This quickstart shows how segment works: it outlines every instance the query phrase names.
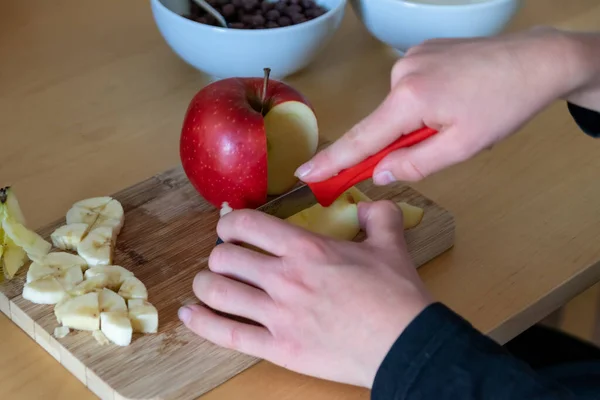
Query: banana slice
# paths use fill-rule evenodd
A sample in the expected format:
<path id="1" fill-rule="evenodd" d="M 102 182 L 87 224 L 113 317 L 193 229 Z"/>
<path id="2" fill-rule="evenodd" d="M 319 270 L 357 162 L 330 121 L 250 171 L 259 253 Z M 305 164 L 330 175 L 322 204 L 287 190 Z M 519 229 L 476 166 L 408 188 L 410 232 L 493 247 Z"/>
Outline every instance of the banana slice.
<path id="1" fill-rule="evenodd" d="M 120 295 L 109 289 L 103 288 L 99 293 L 99 301 L 100 313 L 104 312 L 127 311 L 127 307 L 124 299 Z"/>
<path id="2" fill-rule="evenodd" d="M 85 272 L 85 279 L 90 279 L 98 275 L 104 275 L 107 277 L 107 281 L 104 286 L 114 291 L 118 291 L 125 280 L 126 279 L 135 275 L 132 272 L 120 266 L 107 265 L 105 266 L 98 266 L 92 267 Z"/>
<path id="3" fill-rule="evenodd" d="M 55 315 L 62 325 L 73 329 L 91 331 L 100 330 L 100 325 L 99 298 L 98 293 L 94 292 L 71 298 L 64 302 L 55 306 Z"/>
<path id="4" fill-rule="evenodd" d="M 78 254 L 86 261 L 89 266 L 108 265 L 112 264 L 113 251 L 115 240 L 112 228 L 108 227 L 99 227 L 89 232 L 85 238 L 81 241 L 77 247 Z"/>
<path id="5" fill-rule="evenodd" d="M 22 248 L 18 246 L 5 234 L 3 244 L 0 244 L 0 270 L 4 272 L 4 276 L 9 280 L 13 278 L 20 269 L 28 260 L 27 254 Z"/>
<path id="6" fill-rule="evenodd" d="M 74 296 L 80 296 L 88 293 L 95 292 L 106 287 L 109 280 L 108 275 L 104 274 L 97 274 L 92 277 L 85 279 L 81 282 L 68 291 L 69 295 Z"/>
<path id="7" fill-rule="evenodd" d="M 74 204 L 67 213 L 66 218 L 67 224 L 82 223 L 89 225 L 89 229 L 93 230 L 99 227 L 108 227 L 113 229 L 115 236 L 119 234 L 124 222 L 124 211 L 122 205 L 115 199 L 106 196 L 82 200 Z"/>
<path id="8" fill-rule="evenodd" d="M 2 226 L 6 236 L 7 236 L 13 241 L 15 245 L 22 248 L 30 259 L 34 261 L 38 261 L 47 255 L 50 250 L 52 245 L 35 232 L 26 228 L 24 225 L 9 217 L 2 220 Z"/>
<path id="9" fill-rule="evenodd" d="M 38 262 L 33 262 L 29 267 L 27 275 L 26 282 L 31 282 L 49 275 L 55 276 L 60 281 L 69 284 L 68 290 L 83 280 L 83 275 L 82 268 L 87 267 L 85 260 L 78 256 L 63 252 L 54 252 L 47 255 Z"/>
<path id="10" fill-rule="evenodd" d="M 58 227 L 51 235 L 51 241 L 55 247 L 64 250 L 76 251 L 77 247 L 88 231 L 89 225 L 84 223 L 75 223 Z"/>
<path id="11" fill-rule="evenodd" d="M 36 304 L 54 304 L 58 303 L 68 295 L 62 284 L 53 276 L 48 276 L 25 284 L 23 289 L 22 296 L 25 299 Z"/>
<path id="12" fill-rule="evenodd" d="M 129 317 L 134 332 L 145 333 L 156 333 L 158 329 L 158 313 L 155 307 L 150 303 L 142 299 L 132 299 L 128 301 Z"/>
<path id="13" fill-rule="evenodd" d="M 148 300 L 148 295 L 147 290 L 144 284 L 137 278 L 132 275 L 124 280 L 117 294 L 121 296 L 125 299 L 141 299 Z"/>
<path id="14" fill-rule="evenodd" d="M 60 327 L 56 327 L 54 331 L 53 336 L 58 339 L 66 337 L 70 332 L 70 330 L 68 327 L 64 326 L 58 326 Z"/>
<path id="15" fill-rule="evenodd" d="M 114 311 L 112 312 L 102 312 L 100 315 L 101 322 L 100 324 L 102 333 L 113 343 L 119 346 L 128 346 L 131 342 L 133 330 L 127 312 L 119 311 Z"/>
<path id="16" fill-rule="evenodd" d="M 111 197 L 106 196 L 104 197 L 98 197 L 86 199 L 76 202 L 68 211 L 66 215 L 66 224 L 83 223 L 92 226 L 95 222 L 99 214 L 112 199 Z"/>
<path id="17" fill-rule="evenodd" d="M 98 344 L 102 346 L 110 343 L 109 341 L 102 331 L 98 330 L 92 332 L 92 336 L 95 338 L 98 343 Z"/>

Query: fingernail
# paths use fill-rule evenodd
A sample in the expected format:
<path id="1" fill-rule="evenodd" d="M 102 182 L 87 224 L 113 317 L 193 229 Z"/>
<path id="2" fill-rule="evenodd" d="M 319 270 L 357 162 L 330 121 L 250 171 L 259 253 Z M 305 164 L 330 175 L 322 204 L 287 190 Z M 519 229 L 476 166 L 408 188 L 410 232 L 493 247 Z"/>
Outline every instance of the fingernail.
<path id="1" fill-rule="evenodd" d="M 396 181 L 396 180 L 393 174 L 389 171 L 383 171 L 374 175 L 373 178 L 374 183 L 378 185 L 386 185 Z"/>
<path id="2" fill-rule="evenodd" d="M 185 324 L 187 324 L 191 319 L 191 310 L 187 307 L 183 306 L 185 307 L 181 307 L 178 311 L 178 316 L 181 321 Z"/>
<path id="3" fill-rule="evenodd" d="M 302 165 L 296 170 L 295 175 L 296 177 L 300 178 L 304 177 L 309 174 L 313 167 L 313 165 L 311 161 L 308 162 Z"/>

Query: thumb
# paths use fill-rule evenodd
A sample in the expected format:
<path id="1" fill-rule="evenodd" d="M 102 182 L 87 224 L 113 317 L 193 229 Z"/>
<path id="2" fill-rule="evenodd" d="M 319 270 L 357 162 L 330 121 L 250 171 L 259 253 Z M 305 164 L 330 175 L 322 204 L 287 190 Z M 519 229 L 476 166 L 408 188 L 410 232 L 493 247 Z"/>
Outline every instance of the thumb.
<path id="1" fill-rule="evenodd" d="M 297 169 L 296 176 L 305 182 L 318 182 L 330 178 L 342 170 L 355 165 L 384 148 L 402 135 L 413 131 L 423 126 L 422 121 L 418 116 L 417 102 L 411 100 L 406 90 L 397 90 L 391 92 L 375 111 L 354 126 L 345 134 L 329 146 L 315 155 L 311 160 Z"/>
<path id="2" fill-rule="evenodd" d="M 366 241 L 377 247 L 384 247 L 388 248 L 392 246 L 396 247 L 399 246 L 405 247 L 404 234 L 403 215 L 401 210 L 393 201 L 387 200 L 382 200 L 373 202 L 360 202 L 358 205 L 358 216 L 361 227 L 366 233 L 367 237 Z"/>
<path id="3" fill-rule="evenodd" d="M 475 154 L 478 149 L 478 143 L 468 142 L 461 138 L 455 127 L 450 127 L 418 144 L 392 152 L 378 163 L 373 172 L 373 180 L 375 184 L 383 185 L 398 181 L 417 181 L 443 169 L 466 160 Z"/>

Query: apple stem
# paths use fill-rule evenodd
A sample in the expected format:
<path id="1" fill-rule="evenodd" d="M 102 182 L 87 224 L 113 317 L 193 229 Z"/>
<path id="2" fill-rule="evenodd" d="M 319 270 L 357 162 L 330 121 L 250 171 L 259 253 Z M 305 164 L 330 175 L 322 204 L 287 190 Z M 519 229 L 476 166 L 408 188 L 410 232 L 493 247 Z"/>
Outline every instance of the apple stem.
<path id="1" fill-rule="evenodd" d="M 271 70 L 270 68 L 264 68 L 264 79 L 262 95 L 261 100 L 261 114 L 265 113 L 264 112 L 264 108 L 266 100 L 267 93 L 268 87 L 268 83 Z"/>

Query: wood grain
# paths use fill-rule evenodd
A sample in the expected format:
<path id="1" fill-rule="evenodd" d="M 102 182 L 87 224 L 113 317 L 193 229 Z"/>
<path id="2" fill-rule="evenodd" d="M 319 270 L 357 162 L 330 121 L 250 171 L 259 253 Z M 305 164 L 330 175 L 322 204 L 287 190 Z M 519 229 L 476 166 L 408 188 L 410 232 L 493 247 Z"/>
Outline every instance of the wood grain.
<path id="1" fill-rule="evenodd" d="M 132 271 L 148 287 L 149 299 L 159 311 L 160 327 L 157 334 L 147 335 L 135 334 L 131 345 L 124 348 L 112 345 L 99 346 L 89 332 L 76 331 L 58 340 L 51 335 L 57 325 L 52 306 L 32 304 L 21 296 L 27 268 L 22 269 L 15 279 L 0 285 L 0 291 L 10 306 L 2 308 L 15 323 L 93 392 L 103 400 L 131 399 L 193 399 L 209 391 L 259 361 L 246 355 L 218 347 L 194 335 L 181 324 L 177 317 L 177 310 L 181 305 L 198 302 L 192 291 L 192 281 L 196 273 L 207 266 L 207 261 L 216 240 L 216 226 L 219 216 L 218 211 L 202 199 L 189 183 L 181 168 L 175 168 L 141 182 L 114 195 L 122 204 L 125 211 L 125 224 L 116 244 L 114 263 Z M 416 266 L 420 266 L 452 247 L 454 240 L 454 219 L 450 213 L 409 187 L 398 184 L 385 188 L 377 187 L 368 181 L 356 186 L 373 200 L 384 199 L 403 201 L 424 208 L 425 213 L 420 225 L 405 232 L 409 250 Z M 62 218 L 39 230 L 40 234 L 46 238 L 66 221 Z"/>

